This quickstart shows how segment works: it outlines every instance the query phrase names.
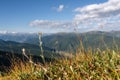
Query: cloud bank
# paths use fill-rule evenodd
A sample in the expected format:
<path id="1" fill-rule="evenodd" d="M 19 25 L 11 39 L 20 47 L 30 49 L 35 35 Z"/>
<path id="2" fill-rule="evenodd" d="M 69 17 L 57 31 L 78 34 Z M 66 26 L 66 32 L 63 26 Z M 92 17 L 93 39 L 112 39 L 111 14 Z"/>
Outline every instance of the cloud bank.
<path id="1" fill-rule="evenodd" d="M 84 24 L 84 26 L 95 26 L 99 28 L 97 29 L 101 28 L 104 28 L 105 26 L 105 31 L 107 27 L 110 31 L 110 29 L 119 28 L 120 26 L 118 26 L 120 23 L 120 0 L 107 0 L 109 1 L 104 3 L 98 4 L 93 4 L 82 7 L 79 7 L 74 10 L 76 12 L 77 12 L 79 13 L 75 15 L 74 20 L 80 23 L 80 24 Z"/>
<path id="2" fill-rule="evenodd" d="M 90 5 L 80 8 L 76 8 L 75 11 L 80 13 L 81 14 L 77 14 L 75 17 L 76 20 L 83 20 L 93 18 L 104 18 L 112 16 L 115 16 L 120 14 L 120 0 L 108 0 L 110 1 L 100 4 L 94 4 Z"/>
<path id="3" fill-rule="evenodd" d="M 30 26 L 34 27 L 38 27 L 42 29 L 47 29 L 49 33 L 50 32 L 52 31 L 55 32 L 69 32 L 74 30 L 74 28 L 75 24 L 73 22 L 65 21 L 57 21 L 43 20 L 35 20 L 31 22 L 30 25 Z"/>

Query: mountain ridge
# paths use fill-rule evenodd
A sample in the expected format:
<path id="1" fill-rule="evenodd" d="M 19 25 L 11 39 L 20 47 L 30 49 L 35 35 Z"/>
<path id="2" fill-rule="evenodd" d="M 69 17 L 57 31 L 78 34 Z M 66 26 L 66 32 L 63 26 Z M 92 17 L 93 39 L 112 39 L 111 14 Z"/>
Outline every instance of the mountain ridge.
<path id="1" fill-rule="evenodd" d="M 96 48 L 105 48 L 106 43 L 108 47 L 111 48 L 113 48 L 109 46 L 112 45 L 114 45 L 114 47 L 116 43 L 117 44 L 119 48 L 120 44 L 120 31 L 102 32 L 104 31 L 89 31 L 91 32 L 79 33 L 65 33 L 61 32 L 63 33 L 49 34 L 45 35 L 43 34 L 42 38 L 43 46 L 45 46 L 52 49 L 56 51 L 75 52 L 78 47 L 79 49 L 80 45 L 80 39 L 83 43 L 83 45 L 85 48 L 86 49 L 91 46 L 93 49 Z M 25 43 L 33 45 L 39 46 L 39 39 L 38 34 L 23 34 L 25 35 L 21 34 L 22 35 L 18 34 L 20 35 L 13 36 L 11 40 L 11 36 L 12 35 L 8 35 L 7 40 L 4 37 L 3 40 L 7 41 L 12 41 L 12 40 L 20 43 Z M 2 38 L 0 34 L 0 39 Z"/>

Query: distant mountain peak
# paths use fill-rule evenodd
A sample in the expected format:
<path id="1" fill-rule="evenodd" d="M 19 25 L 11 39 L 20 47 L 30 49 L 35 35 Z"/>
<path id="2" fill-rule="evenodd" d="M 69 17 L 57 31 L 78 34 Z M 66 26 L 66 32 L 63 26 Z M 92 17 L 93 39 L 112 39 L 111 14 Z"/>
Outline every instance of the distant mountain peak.
<path id="1" fill-rule="evenodd" d="M 14 32 L 4 31 L 0 31 L 0 34 L 7 34 L 11 33 L 12 34 L 16 34 L 18 32 Z"/>
<path id="2" fill-rule="evenodd" d="M 5 34 L 9 31 L 0 31 L 0 34 Z"/>

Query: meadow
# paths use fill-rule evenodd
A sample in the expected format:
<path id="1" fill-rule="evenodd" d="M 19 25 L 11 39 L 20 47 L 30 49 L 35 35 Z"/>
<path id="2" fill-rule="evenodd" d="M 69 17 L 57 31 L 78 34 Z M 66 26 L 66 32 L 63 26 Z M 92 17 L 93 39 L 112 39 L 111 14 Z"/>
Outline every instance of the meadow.
<path id="1" fill-rule="evenodd" d="M 0 79 L 3 80 L 120 80 L 120 51 L 116 51 L 108 49 L 100 51 L 102 50 L 98 49 L 95 51 L 93 52 L 90 48 L 90 50 L 86 52 L 83 50 L 81 50 L 77 51 L 76 55 L 71 55 L 72 57 L 68 59 L 69 58 L 63 59 L 57 59 L 53 62 L 43 64 L 39 63 L 35 63 L 31 61 L 25 62 L 24 62 L 20 60 L 12 61 L 12 65 L 9 70 L 8 73 L 2 74 L 0 75 Z"/>

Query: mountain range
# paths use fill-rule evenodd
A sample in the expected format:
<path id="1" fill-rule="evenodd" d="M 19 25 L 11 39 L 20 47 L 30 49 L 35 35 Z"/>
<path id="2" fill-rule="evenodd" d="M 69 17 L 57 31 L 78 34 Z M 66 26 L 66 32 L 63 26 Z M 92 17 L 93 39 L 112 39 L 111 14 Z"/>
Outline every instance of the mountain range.
<path id="1" fill-rule="evenodd" d="M 83 46 L 86 50 L 91 47 L 91 48 L 95 49 L 100 48 L 100 49 L 109 48 L 119 48 L 120 46 L 120 31 L 112 31 L 108 32 L 98 31 L 90 31 L 92 32 L 78 33 L 64 33 L 48 34 L 43 34 L 42 38 L 43 48 L 46 51 L 58 51 L 71 52 L 75 52 L 77 48 L 79 48 L 81 43 L 79 42 L 82 42 Z M 29 53 L 38 54 L 40 51 L 39 45 L 39 41 L 38 34 L 36 33 L 3 33 L 5 34 L 0 33 L 0 50 L 6 51 L 10 51 L 12 50 L 16 53 L 22 52 L 21 51 L 22 48 L 26 48 L 29 52 Z"/>

